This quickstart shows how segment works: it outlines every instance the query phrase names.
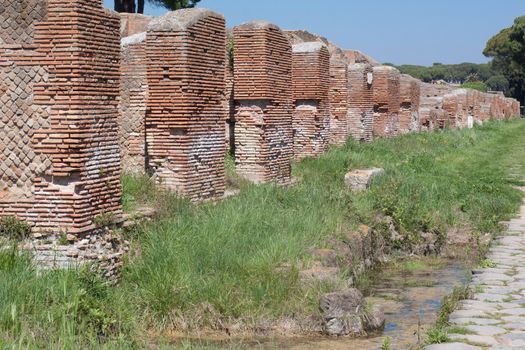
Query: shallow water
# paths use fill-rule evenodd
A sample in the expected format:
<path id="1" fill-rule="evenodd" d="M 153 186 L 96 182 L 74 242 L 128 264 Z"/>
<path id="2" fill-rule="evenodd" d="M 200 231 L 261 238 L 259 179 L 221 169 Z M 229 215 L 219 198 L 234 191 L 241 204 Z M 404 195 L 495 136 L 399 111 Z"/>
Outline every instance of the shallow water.
<path id="1" fill-rule="evenodd" d="M 270 349 L 311 350 L 327 349 L 340 350 L 345 349 L 374 350 L 379 349 L 385 338 L 389 336 L 391 343 L 391 349 L 397 349 L 404 350 L 417 349 L 419 344 L 425 340 L 426 329 L 436 321 L 443 297 L 451 293 L 455 286 L 468 284 L 469 271 L 465 264 L 445 262 L 436 268 L 421 269 L 409 271 L 403 271 L 393 268 L 386 268 L 376 274 L 370 285 L 364 292 L 372 303 L 382 305 L 385 313 L 386 322 L 384 331 L 368 338 L 360 339 L 318 337 L 268 338 L 254 338 L 234 341 L 232 345 L 236 348 L 235 343 L 243 348 L 265 350 Z M 227 342 L 218 342 L 228 348 Z"/>

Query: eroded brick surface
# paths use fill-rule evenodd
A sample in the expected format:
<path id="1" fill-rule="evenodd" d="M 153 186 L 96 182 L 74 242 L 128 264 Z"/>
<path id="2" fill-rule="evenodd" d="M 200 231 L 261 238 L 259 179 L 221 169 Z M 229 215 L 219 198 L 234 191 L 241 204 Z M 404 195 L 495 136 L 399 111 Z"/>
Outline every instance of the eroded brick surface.
<path id="1" fill-rule="evenodd" d="M 324 44 L 317 42 L 308 42 L 300 44 L 293 45 L 292 84 L 294 105 L 293 120 L 294 144 L 294 156 L 299 159 L 308 156 L 315 157 L 321 154 L 327 149 L 328 143 L 330 121 L 329 98 L 330 75 L 329 68 L 329 55 L 328 50 Z"/>
<path id="2" fill-rule="evenodd" d="M 330 116 L 329 143 L 336 145 L 341 145 L 345 143 L 349 135 L 348 126 L 348 112 L 349 96 L 348 65 L 343 61 L 332 59 L 330 62 L 330 87 L 329 94 Z"/>
<path id="3" fill-rule="evenodd" d="M 240 175 L 256 183 L 273 182 L 285 184 L 291 181 L 291 159 L 293 155 L 292 120 L 292 71 L 292 56 L 290 44 L 279 28 L 269 23 L 258 21 L 234 27 L 234 82 L 235 108 L 235 155 L 237 170 Z"/>
<path id="4" fill-rule="evenodd" d="M 354 63 L 349 66 L 349 89 L 348 130 L 349 134 L 354 140 L 370 142 L 373 140 L 373 110 L 374 106 L 373 81 L 373 70 L 371 65 L 364 63 Z"/>
<path id="5" fill-rule="evenodd" d="M 223 16 L 205 9 L 185 9 L 169 13 L 152 21 L 148 26 L 146 45 L 148 53 L 147 69 L 148 89 L 146 124 L 146 142 L 149 166 L 158 183 L 193 200 L 222 197 L 225 188 L 224 171 L 224 113 L 223 106 L 225 59 L 224 49 L 225 37 L 225 22 Z"/>
<path id="6" fill-rule="evenodd" d="M 145 173 L 147 160 L 146 145 L 145 120 L 146 116 L 148 93 L 147 70 L 146 33 L 142 32 L 122 39 L 121 44 L 121 64 L 120 68 L 121 74 L 119 113 L 119 136 L 121 152 L 122 170 L 127 173 L 140 174 Z"/>
<path id="7" fill-rule="evenodd" d="M 416 79 L 408 75 L 403 74 L 400 78 L 400 100 L 399 125 L 399 129 L 400 133 L 415 132 L 419 131 L 420 125 L 419 115 L 420 99 L 420 82 Z"/>
<path id="8" fill-rule="evenodd" d="M 38 231 L 66 231 L 72 233 L 86 232 L 94 228 L 94 218 L 101 213 L 114 213 L 115 217 L 120 216 L 120 164 L 117 136 L 117 108 L 119 77 L 119 57 L 118 16 L 103 10 L 101 1 L 71 0 L 25 1 L 10 1 L 1 15 L 14 20 L 21 28 L 8 35 L 10 43 L 0 45 L 0 75 L 4 77 L 0 90 L 2 104 L 2 143 L 11 153 L 2 157 L 2 182 L 4 187 L 0 203 L 1 215 L 15 215 L 32 223 Z M 26 21 L 19 21 L 20 9 L 34 8 Z"/>
<path id="9" fill-rule="evenodd" d="M 399 118 L 400 106 L 400 72 L 395 68 L 388 66 L 378 66 L 373 68 L 374 115 L 373 124 L 374 137 L 394 137 L 399 134 L 400 124 Z"/>

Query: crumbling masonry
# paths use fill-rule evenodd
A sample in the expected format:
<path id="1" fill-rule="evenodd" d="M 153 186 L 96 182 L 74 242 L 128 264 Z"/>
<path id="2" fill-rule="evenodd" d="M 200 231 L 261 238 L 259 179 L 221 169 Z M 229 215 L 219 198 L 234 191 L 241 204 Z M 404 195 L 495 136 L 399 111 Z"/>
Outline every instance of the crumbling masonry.
<path id="1" fill-rule="evenodd" d="M 235 111 L 235 157 L 238 174 L 256 183 L 275 182 L 287 185 L 291 179 L 291 161 L 293 154 L 291 90 L 292 59 L 291 48 L 286 38 L 278 27 L 266 22 L 258 21 L 244 24 L 234 28 L 234 87 Z"/>
<path id="2" fill-rule="evenodd" d="M 348 126 L 348 114 L 349 96 L 348 65 L 343 61 L 333 58 L 330 62 L 330 85 L 329 94 L 330 116 L 329 143 L 335 145 L 343 145 L 346 141 L 349 135 Z"/>
<path id="3" fill-rule="evenodd" d="M 399 135 L 400 120 L 399 122 L 400 102 L 400 72 L 395 68 L 388 66 L 378 66 L 373 68 L 374 113 L 373 126 L 374 137 L 393 137 Z"/>
<path id="4" fill-rule="evenodd" d="M 145 127 L 148 166 L 159 184 L 194 200 L 222 197 L 225 189 L 224 158 L 224 140 L 225 136 L 223 103 L 225 62 L 224 46 L 225 40 L 225 22 L 223 16 L 205 9 L 186 9 L 169 13 L 150 22 L 146 36 L 148 96 Z"/>
<path id="5" fill-rule="evenodd" d="M 2 194 L 0 200 L 1 215 L 15 215 L 32 223 L 38 232 L 66 232 L 76 234 L 90 231 L 95 228 L 94 219 L 100 214 L 120 216 L 120 163 L 117 133 L 119 70 L 119 16 L 103 10 L 101 1 L 86 0 L 10 1 L 0 14 L 0 22 L 9 24 L 0 33 L 0 82 L 1 122 L 0 135 L 2 148 L 1 165 Z"/>
<path id="6" fill-rule="evenodd" d="M 349 66 L 349 95 L 348 118 L 348 131 L 350 136 L 357 141 L 371 142 L 373 139 L 374 96 L 372 87 L 373 79 L 373 71 L 372 66 L 366 63 L 354 63 Z"/>
<path id="7" fill-rule="evenodd" d="M 402 74 L 400 80 L 400 100 L 399 125 L 400 133 L 415 132 L 419 131 L 420 125 L 419 115 L 420 99 L 420 85 L 418 80 L 408 75 Z"/>
<path id="8" fill-rule="evenodd" d="M 330 118 L 329 113 L 329 87 L 330 83 L 329 62 L 329 54 L 325 45 L 318 42 L 307 42 L 300 44 L 293 45 L 292 76 L 292 87 L 294 104 L 293 123 L 294 156 L 299 159 L 308 156 L 315 157 L 320 155 L 327 149 L 328 143 Z"/>
<path id="9" fill-rule="evenodd" d="M 404 132 L 427 131 L 439 128 L 464 128 L 491 119 L 502 120 L 519 116 L 520 103 L 499 93 L 485 93 L 444 84 L 428 84 L 400 74 L 395 68 L 383 66 L 363 53 L 342 50 L 325 38 L 305 31 L 283 31 L 268 22 L 252 22 L 236 27 L 231 36 L 226 37 L 224 17 L 206 9 L 179 10 L 158 18 L 136 15 L 119 15 L 103 9 L 101 0 L 3 0 L 0 10 L 0 216 L 15 216 L 32 224 L 34 237 L 24 243 L 36 252 L 36 258 L 43 266 L 65 266 L 71 262 L 103 260 L 109 275 L 113 274 L 122 253 L 119 238 L 101 228 L 121 221 L 121 164 L 126 172 L 151 175 L 159 184 L 195 201 L 222 197 L 225 189 L 224 151 L 232 145 L 238 173 L 256 183 L 291 183 L 291 158 L 315 157 L 325 152 L 329 143 L 342 145 L 349 136 L 360 141 L 370 141 L 375 137 L 392 137 Z"/>

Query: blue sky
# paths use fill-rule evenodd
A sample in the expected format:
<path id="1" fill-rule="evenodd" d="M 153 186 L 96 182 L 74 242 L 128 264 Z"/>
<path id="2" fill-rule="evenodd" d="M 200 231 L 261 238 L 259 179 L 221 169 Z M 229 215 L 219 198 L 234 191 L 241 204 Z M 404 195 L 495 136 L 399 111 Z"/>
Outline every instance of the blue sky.
<path id="1" fill-rule="evenodd" d="M 519 0 L 202 0 L 198 5 L 220 12 L 226 17 L 228 27 L 256 19 L 263 19 L 274 23 L 285 29 L 304 29 L 324 36 L 342 48 L 361 50 L 382 62 L 430 65 L 434 62 L 448 63 L 473 62 L 484 62 L 488 61 L 481 53 L 487 40 L 502 29 L 511 25 L 514 18 L 525 14 L 525 0 Z M 165 13 L 165 9 L 147 6 L 146 15 L 158 15 Z M 114 0 L 104 0 L 106 5 L 111 8 Z"/>

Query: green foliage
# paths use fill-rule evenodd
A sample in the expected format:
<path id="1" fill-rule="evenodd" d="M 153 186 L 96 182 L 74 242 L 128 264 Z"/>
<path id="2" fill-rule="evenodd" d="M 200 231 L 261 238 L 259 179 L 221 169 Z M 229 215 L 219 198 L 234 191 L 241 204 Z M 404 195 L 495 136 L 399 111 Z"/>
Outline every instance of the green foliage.
<path id="1" fill-rule="evenodd" d="M 387 338 L 384 338 L 380 348 L 380 350 L 390 350 L 392 349 L 391 345 L 391 341 L 390 337 L 385 337 Z"/>
<path id="2" fill-rule="evenodd" d="M 486 92 L 488 91 L 488 87 L 485 83 L 481 82 L 477 81 L 479 82 L 468 82 L 461 85 L 462 88 L 467 88 L 477 90 L 482 92 Z"/>
<path id="3" fill-rule="evenodd" d="M 493 268 L 497 265 L 490 259 L 484 259 L 480 261 L 478 265 L 479 268 Z"/>
<path id="4" fill-rule="evenodd" d="M 492 58 L 491 67 L 497 74 L 505 77 L 508 82 L 508 93 L 512 96 L 523 102 L 525 98 L 525 16 L 517 17 L 512 26 L 504 29 L 487 41 L 486 47 L 482 53 L 486 56 Z"/>
<path id="5" fill-rule="evenodd" d="M 132 334 L 127 311 L 110 286 L 106 285 L 95 275 L 87 269 L 50 271 L 44 272 L 35 269 L 29 256 L 18 251 L 13 247 L 7 249 L 3 247 L 0 251 L 0 319 L 0 348 L 21 348 L 99 349 L 102 344 L 108 345 L 115 342 L 132 346 L 131 339 L 120 338 L 122 334 Z"/>
<path id="6" fill-rule="evenodd" d="M 504 77 L 506 76 L 500 75 L 495 75 L 488 79 L 485 83 L 491 91 L 500 91 L 505 93 L 508 91 L 509 87 L 509 82 L 507 78 Z"/>
<path id="7" fill-rule="evenodd" d="M 525 141 L 521 136 L 525 129 L 525 124 L 515 121 L 507 123 L 486 123 L 480 128 L 433 133 L 413 134 L 393 139 L 382 139 L 370 144 L 358 144 L 350 141 L 340 149 L 334 149 L 317 159 L 305 159 L 294 167 L 294 175 L 302 180 L 292 187 L 241 185 L 241 194 L 219 203 L 207 203 L 196 206 L 187 203 L 172 212 L 169 217 L 156 221 L 138 236 L 137 248 L 142 253 L 125 269 L 123 287 L 130 291 L 131 300 L 145 313 L 144 318 L 163 324 L 177 323 L 172 313 L 176 310 L 178 317 L 190 319 L 198 306 L 212 304 L 216 317 L 229 319 L 250 315 L 251 319 L 286 315 L 315 309 L 320 291 L 306 289 L 299 281 L 297 271 L 308 247 L 322 247 L 331 236 L 350 232 L 361 223 L 376 228 L 377 213 L 390 216 L 402 239 L 392 245 L 409 251 L 421 241 L 420 232 L 433 232 L 443 241 L 452 227 L 470 227 L 477 232 L 496 232 L 499 228 L 498 222 L 516 212 L 521 201 L 521 194 L 507 181 L 510 165 L 520 158 L 509 150 L 520 150 L 525 156 Z M 342 181 L 347 170 L 373 166 L 383 167 L 387 172 L 375 181 L 370 190 L 359 194 L 350 193 Z M 178 200 L 174 196 L 166 202 Z"/>
<path id="8" fill-rule="evenodd" d="M 113 225 L 116 221 L 116 216 L 114 212 L 105 212 L 98 215 L 93 218 L 93 223 L 98 227 L 103 227 Z"/>
<path id="9" fill-rule="evenodd" d="M 149 2 L 154 5 L 164 7 L 172 11 L 185 8 L 192 8 L 196 6 L 201 0 L 146 0 Z"/>
<path id="10" fill-rule="evenodd" d="M 465 82 L 469 76 L 476 76 L 480 81 L 485 81 L 494 75 L 488 64 L 482 64 L 466 63 L 447 65 L 439 63 L 435 63 L 430 67 L 414 65 L 401 65 L 396 67 L 403 73 L 409 75 L 427 82 L 438 80 L 444 80 L 448 82 Z"/>
<path id="11" fill-rule="evenodd" d="M 433 326 L 434 327 L 430 327 L 427 331 L 427 337 L 425 343 L 428 344 L 440 344 L 450 342 L 450 337 L 449 339 L 447 331 L 445 328 L 441 327 Z"/>
<path id="12" fill-rule="evenodd" d="M 448 336 L 449 333 L 466 334 L 466 330 L 463 331 L 457 328 L 447 328 L 449 315 L 457 308 L 459 301 L 467 299 L 472 295 L 468 287 L 462 286 L 457 286 L 450 295 L 443 298 L 441 307 L 438 316 L 438 318 L 435 325 L 431 327 L 427 330 L 427 335 L 426 344 L 437 344 L 449 342 L 450 340 Z"/>
<path id="13" fill-rule="evenodd" d="M 22 221 L 17 218 L 13 216 L 9 216 L 0 218 L 0 237 L 5 237 L 9 239 L 18 241 L 22 240 L 26 238 L 30 235 L 31 231 L 31 227 L 24 221 Z"/>
<path id="14" fill-rule="evenodd" d="M 433 232 L 445 238 L 449 228 L 467 225 L 477 232 L 497 232 L 499 222 L 514 214 L 522 201 L 520 192 L 512 188 L 513 174 L 525 175 L 525 164 L 519 160 L 525 158 L 525 122 L 517 121 L 497 123 L 489 122 L 473 129 L 408 135 L 363 145 L 350 141 L 341 149 L 333 149 L 318 159 L 306 159 L 294 166 L 294 175 L 300 179 L 294 186 L 256 185 L 240 182 L 240 195 L 220 202 L 195 204 L 159 189 L 146 177 L 123 176 L 124 203 L 128 211 L 145 204 L 156 208 L 159 214 L 156 218 L 140 227 L 118 286 L 109 287 L 86 270 L 36 272 L 29 257 L 11 249 L 0 250 L 0 348 L 141 348 L 156 347 L 156 342 L 144 343 L 143 338 L 164 328 L 209 326 L 217 328 L 239 318 L 247 322 L 299 314 L 315 314 L 318 310 L 319 295 L 334 289 L 333 285 L 325 283 L 306 285 L 300 282 L 298 271 L 309 262 L 308 248 L 325 247 L 329 239 L 353 233 L 360 223 L 374 228 L 379 212 L 390 216 L 402 240 L 396 243 L 399 248 L 409 250 L 420 238 L 420 232 Z M 348 169 L 382 166 L 386 174 L 377 179 L 370 190 L 354 195 L 344 184 L 344 175 Z M 453 310 L 452 303 L 445 300 L 443 310 Z M 444 339 L 437 331 L 433 339 Z M 406 268 L 420 268 L 416 263 Z"/>

